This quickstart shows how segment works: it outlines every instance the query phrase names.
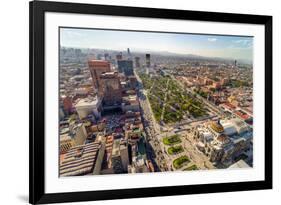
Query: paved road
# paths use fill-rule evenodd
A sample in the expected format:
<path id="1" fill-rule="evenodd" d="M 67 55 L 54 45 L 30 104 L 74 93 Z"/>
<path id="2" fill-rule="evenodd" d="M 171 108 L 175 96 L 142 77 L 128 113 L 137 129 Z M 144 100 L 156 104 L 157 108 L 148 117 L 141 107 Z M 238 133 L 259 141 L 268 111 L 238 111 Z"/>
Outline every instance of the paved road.
<path id="1" fill-rule="evenodd" d="M 157 122 L 152 112 L 152 108 L 151 107 L 145 91 L 142 86 L 141 80 L 137 74 L 136 75 L 137 79 L 140 83 L 139 84 L 138 94 L 140 102 L 142 116 L 144 120 L 145 130 L 148 136 L 148 142 L 152 149 L 155 155 L 155 161 L 160 170 L 163 171 L 173 170 L 172 164 L 173 160 L 181 156 L 186 155 L 191 159 L 191 163 L 188 164 L 181 169 L 183 169 L 194 164 L 200 169 L 213 169 L 215 168 L 205 155 L 198 150 L 197 150 L 195 141 L 192 141 L 193 137 L 185 131 L 179 131 L 183 137 L 182 137 L 182 142 L 181 144 L 184 148 L 184 152 L 174 155 L 170 155 L 166 152 L 167 148 L 163 143 L 163 137 L 169 134 L 175 134 L 173 133 L 161 133 L 160 126 Z M 191 128 L 207 120 L 218 116 L 213 114 L 213 116 L 205 117 L 197 119 L 187 120 L 176 124 L 174 128 L 177 126 L 184 126 L 184 128 Z M 207 100 L 203 99 L 204 103 Z M 152 158 L 153 153 L 150 153 Z M 166 92 L 165 99 L 166 99 L 167 94 Z"/>
<path id="2" fill-rule="evenodd" d="M 149 145 L 153 150 L 150 149 L 149 152 L 150 158 L 153 158 L 154 162 L 156 163 L 158 168 L 162 171 L 166 171 L 168 170 L 166 161 L 164 157 L 163 152 L 160 147 L 159 144 L 160 144 L 157 137 L 156 137 L 160 132 L 160 127 L 155 118 L 152 112 L 152 110 L 148 99 L 146 94 L 143 89 L 141 80 L 137 74 L 136 72 L 135 74 L 136 76 L 140 86 L 139 85 L 138 93 L 143 121 L 144 121 L 145 131 L 148 137 L 148 141 Z"/>

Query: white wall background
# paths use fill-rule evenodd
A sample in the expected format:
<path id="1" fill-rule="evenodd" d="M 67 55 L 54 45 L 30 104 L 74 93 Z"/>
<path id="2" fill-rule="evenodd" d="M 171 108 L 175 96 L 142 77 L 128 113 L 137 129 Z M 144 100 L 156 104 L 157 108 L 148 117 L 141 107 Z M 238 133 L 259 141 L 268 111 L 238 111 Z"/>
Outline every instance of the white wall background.
<path id="1" fill-rule="evenodd" d="M 29 44 L 28 31 L 28 0 L 20 0 L 8 1 L 1 1 L 0 24 L 1 22 L 0 41 L 0 54 L 1 58 L 0 71 L 1 71 L 0 78 L 0 126 L 1 132 L 0 136 L 1 140 L 0 149 L 0 196 L 0 204 L 27 204 L 28 198 L 28 99 L 28 85 L 29 81 L 28 76 L 28 48 Z M 273 59 L 274 115 L 274 189 L 265 191 L 256 191 L 182 196 L 163 197 L 92 202 L 78 203 L 81 204 L 120 204 L 124 205 L 135 204 L 171 204 L 175 203 L 182 204 L 204 204 L 213 205 L 226 204 L 230 205 L 235 204 L 277 204 L 281 198 L 279 193 L 281 188 L 280 177 L 280 160 L 281 156 L 280 147 L 280 137 L 278 131 L 280 124 L 280 118 L 281 114 L 280 109 L 281 101 L 279 89 L 281 86 L 280 81 L 281 75 L 280 71 L 281 67 L 280 57 L 281 53 L 281 15 L 279 1 L 275 0 L 254 1 L 248 0 L 234 0 L 230 1 L 222 0 L 149 0 L 81 0 L 80 2 L 101 4 L 164 8 L 224 12 L 243 13 L 273 15 Z M 71 0 L 74 2 L 79 2 L 79 0 Z"/>

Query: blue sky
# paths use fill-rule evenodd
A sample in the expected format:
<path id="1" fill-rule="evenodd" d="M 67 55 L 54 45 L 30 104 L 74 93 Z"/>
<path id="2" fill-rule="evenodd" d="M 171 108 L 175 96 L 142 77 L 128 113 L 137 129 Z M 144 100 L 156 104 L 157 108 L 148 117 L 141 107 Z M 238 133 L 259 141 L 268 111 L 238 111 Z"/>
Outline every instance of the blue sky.
<path id="1" fill-rule="evenodd" d="M 61 46 L 65 47 L 88 48 L 110 49 L 115 50 L 126 50 L 126 48 L 130 48 L 131 52 L 138 51 L 161 51 L 182 54 L 191 54 L 212 57 L 252 60 L 253 52 L 253 37 L 206 35 L 182 34 L 168 33 L 146 32 L 120 31 L 107 30 L 85 29 L 61 28 L 60 39 Z"/>

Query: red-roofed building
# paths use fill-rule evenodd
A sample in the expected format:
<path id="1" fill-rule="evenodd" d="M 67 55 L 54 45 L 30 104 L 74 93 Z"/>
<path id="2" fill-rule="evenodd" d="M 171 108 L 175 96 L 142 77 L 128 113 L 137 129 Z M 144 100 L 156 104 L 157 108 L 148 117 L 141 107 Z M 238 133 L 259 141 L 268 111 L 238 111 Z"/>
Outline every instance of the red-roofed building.
<path id="1" fill-rule="evenodd" d="M 109 72 L 111 71 L 110 64 L 108 61 L 98 60 L 91 60 L 87 62 L 90 70 L 93 82 L 93 84 L 94 88 L 99 90 L 100 84 L 100 76 L 102 73 Z"/>
<path id="2" fill-rule="evenodd" d="M 250 116 L 246 113 L 240 110 L 238 111 L 236 111 L 235 114 L 241 118 L 245 120 L 249 118 Z"/>

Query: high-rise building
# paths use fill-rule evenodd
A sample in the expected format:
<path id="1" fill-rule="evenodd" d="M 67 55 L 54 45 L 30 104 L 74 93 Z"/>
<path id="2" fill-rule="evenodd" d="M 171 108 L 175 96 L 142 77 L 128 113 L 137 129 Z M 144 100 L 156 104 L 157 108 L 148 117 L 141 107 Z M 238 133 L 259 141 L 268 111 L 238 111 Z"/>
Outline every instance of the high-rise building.
<path id="1" fill-rule="evenodd" d="M 135 66 L 136 68 L 140 68 L 140 57 L 135 57 Z"/>
<path id="2" fill-rule="evenodd" d="M 132 58 L 131 54 L 130 50 L 131 49 L 127 48 L 128 59 L 131 60 L 131 56 Z"/>
<path id="3" fill-rule="evenodd" d="M 100 76 L 102 73 L 109 72 L 111 71 L 110 64 L 108 61 L 98 60 L 89 60 L 88 63 L 89 67 L 93 82 L 93 85 L 95 89 L 99 90 L 100 86 Z"/>
<path id="4" fill-rule="evenodd" d="M 100 53 L 98 55 L 97 53 L 97 58 L 98 60 L 102 60 L 103 55 Z"/>
<path id="5" fill-rule="evenodd" d="M 127 48 L 128 56 L 130 59 L 131 55 L 130 48 Z"/>
<path id="6" fill-rule="evenodd" d="M 151 67 L 150 56 L 150 54 L 146 54 L 146 67 L 149 67 L 147 68 Z"/>
<path id="7" fill-rule="evenodd" d="M 109 54 L 107 53 L 104 54 L 104 59 L 107 60 L 109 60 Z"/>
<path id="8" fill-rule="evenodd" d="M 234 61 L 234 65 L 236 68 L 237 64 L 237 60 Z"/>
<path id="9" fill-rule="evenodd" d="M 122 60 L 122 52 L 120 52 L 120 53 L 116 55 L 116 60 L 119 61 L 117 60 Z"/>
<path id="10" fill-rule="evenodd" d="M 101 93 L 99 95 L 103 96 L 103 101 L 105 104 L 112 105 L 121 104 L 122 98 L 122 92 L 121 83 L 118 74 L 118 72 L 108 72 L 101 74 L 100 78 L 101 82 L 101 87 L 99 90 Z"/>
<path id="11" fill-rule="evenodd" d="M 134 75 L 133 68 L 133 61 L 131 60 L 118 60 L 118 70 L 120 73 L 124 73 L 127 77 L 128 76 Z"/>

